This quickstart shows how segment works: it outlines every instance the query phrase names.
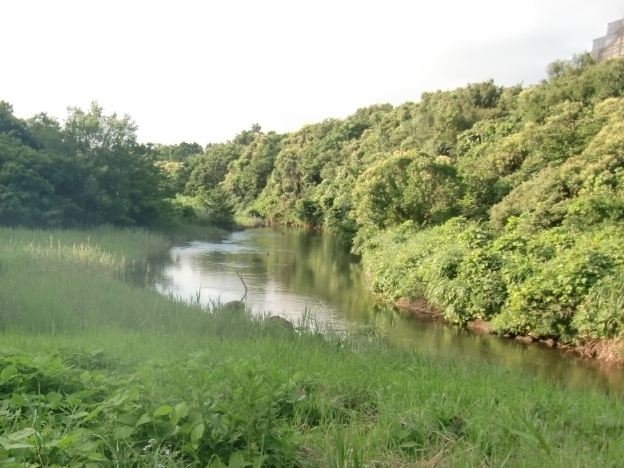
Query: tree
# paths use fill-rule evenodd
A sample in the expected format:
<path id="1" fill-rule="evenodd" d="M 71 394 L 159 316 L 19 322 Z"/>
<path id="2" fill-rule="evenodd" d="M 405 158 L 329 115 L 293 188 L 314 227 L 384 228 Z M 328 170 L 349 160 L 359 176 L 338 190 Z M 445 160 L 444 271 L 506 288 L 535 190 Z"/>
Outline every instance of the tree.
<path id="1" fill-rule="evenodd" d="M 457 203 L 461 190 L 455 169 L 444 157 L 434 158 L 426 153 L 408 152 L 398 152 L 380 161 L 361 174 L 354 189 L 354 217 L 360 226 L 370 226 L 382 229 L 410 221 L 418 225 L 442 223 L 456 214 L 458 210 Z"/>
<path id="2" fill-rule="evenodd" d="M 94 102 L 86 113 L 81 108 L 70 108 L 63 131 L 80 167 L 81 180 L 77 181 L 81 189 L 81 199 L 84 212 L 84 222 L 91 224 L 110 223 L 122 225 L 144 224 L 158 218 L 158 208 L 168 195 L 165 174 L 154 163 L 153 153 L 145 146 L 137 143 L 136 132 L 137 126 L 128 115 L 119 118 L 116 114 L 106 115 L 102 107 Z"/>

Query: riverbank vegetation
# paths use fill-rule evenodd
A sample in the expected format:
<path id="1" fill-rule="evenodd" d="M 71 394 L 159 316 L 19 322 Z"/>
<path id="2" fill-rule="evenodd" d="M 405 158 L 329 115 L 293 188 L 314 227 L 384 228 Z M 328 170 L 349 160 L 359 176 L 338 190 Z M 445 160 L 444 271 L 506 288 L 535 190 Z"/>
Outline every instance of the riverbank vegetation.
<path id="1" fill-rule="evenodd" d="M 624 217 L 623 179 L 624 153 L 624 60 L 612 60 L 596 65 L 587 54 L 549 65 L 547 80 L 529 88 L 496 86 L 493 82 L 474 83 L 454 90 L 423 94 L 420 102 L 397 106 L 377 105 L 362 109 L 344 119 L 329 119 L 285 135 L 264 134 L 257 125 L 225 144 L 210 146 L 204 154 L 190 161 L 186 189 L 189 193 L 204 190 L 228 194 L 236 209 L 272 222 L 320 227 L 338 236 L 357 253 L 361 253 L 374 292 L 384 301 L 405 303 L 427 300 L 430 310 L 459 325 L 479 320 L 496 333 L 582 345 L 588 350 L 604 349 L 603 357 L 624 361 L 624 247 L 621 234 Z"/>
<path id="2" fill-rule="evenodd" d="M 56 228 L 110 224 L 118 226 L 234 226 L 235 212 L 243 224 L 280 223 L 320 227 L 341 238 L 350 249 L 361 254 L 373 290 L 383 301 L 408 303 L 423 300 L 446 319 L 459 325 L 482 320 L 493 332 L 572 343 L 594 351 L 599 341 L 611 358 L 624 360 L 624 250 L 620 234 L 624 217 L 624 61 L 615 59 L 595 64 L 587 54 L 549 65 L 546 80 L 534 86 L 501 87 L 488 80 L 453 90 L 424 93 L 418 103 L 364 107 L 345 119 L 329 119 L 286 134 L 266 133 L 256 124 L 222 144 L 139 145 L 135 125 L 128 117 L 107 116 L 95 103 L 87 112 L 72 108 L 63 124 L 43 114 L 25 121 L 15 118 L 8 103 L 0 105 L 0 225 Z"/>
<path id="3" fill-rule="evenodd" d="M 0 241 L 0 463 L 4 466 L 351 466 L 617 466 L 624 457 L 624 411 L 620 395 L 556 385 L 513 373 L 492 364 L 442 359 L 392 348 L 372 332 L 339 333 L 328 330 L 323 337 L 306 326 L 295 332 L 243 313 L 235 313 L 216 307 L 209 310 L 176 301 L 148 289 L 134 288 L 122 282 L 123 271 L 148 256 L 163 253 L 169 246 L 165 238 L 142 231 L 120 231 L 109 228 L 81 231 L 37 231 L 1 228 Z"/>

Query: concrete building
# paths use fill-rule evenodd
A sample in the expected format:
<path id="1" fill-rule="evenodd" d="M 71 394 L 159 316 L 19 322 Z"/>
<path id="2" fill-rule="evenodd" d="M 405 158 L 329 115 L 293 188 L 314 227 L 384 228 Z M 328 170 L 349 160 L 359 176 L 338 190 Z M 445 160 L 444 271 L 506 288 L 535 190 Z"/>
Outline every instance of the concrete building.
<path id="1" fill-rule="evenodd" d="M 591 54 L 596 62 L 600 62 L 610 58 L 619 57 L 624 57 L 624 19 L 619 20 L 608 24 L 607 34 L 604 36 L 594 40 Z"/>

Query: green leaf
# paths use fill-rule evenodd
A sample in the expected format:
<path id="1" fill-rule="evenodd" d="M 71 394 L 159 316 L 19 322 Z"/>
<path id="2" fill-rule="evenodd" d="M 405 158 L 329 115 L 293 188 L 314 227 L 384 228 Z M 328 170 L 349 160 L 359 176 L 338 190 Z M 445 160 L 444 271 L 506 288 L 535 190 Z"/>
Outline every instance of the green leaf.
<path id="1" fill-rule="evenodd" d="M 184 452 L 194 455 L 196 452 L 198 448 L 197 444 L 187 443 L 181 447 L 181 451 Z"/>
<path id="2" fill-rule="evenodd" d="M 216 456 L 213 456 L 215 457 L 211 459 L 209 464 L 207 468 L 225 468 L 225 466 L 223 462 Z"/>
<path id="3" fill-rule="evenodd" d="M 50 404 L 58 404 L 62 399 L 62 395 L 59 393 L 55 392 L 51 391 L 53 392 L 49 392 L 46 396 L 46 398 Z"/>
<path id="4" fill-rule="evenodd" d="M 28 400 L 22 395 L 14 393 L 11 398 L 13 404 L 17 406 L 22 406 L 27 404 Z"/>
<path id="5" fill-rule="evenodd" d="M 139 418 L 135 424 L 135 427 L 151 422 L 152 419 L 151 418 L 148 413 L 145 413 Z"/>
<path id="6" fill-rule="evenodd" d="M 204 430 L 204 424 L 200 423 L 193 428 L 191 432 L 191 440 L 192 442 L 196 442 L 200 440 L 203 434 Z"/>
<path id="7" fill-rule="evenodd" d="M 58 441 L 55 445 L 61 449 L 65 448 L 71 444 L 72 442 L 81 437 L 82 433 L 74 433 L 69 435 Z"/>
<path id="8" fill-rule="evenodd" d="M 135 416 L 133 415 L 124 415 L 120 417 L 118 417 L 116 422 L 119 424 L 123 424 L 129 426 L 135 426 L 137 420 Z"/>
<path id="9" fill-rule="evenodd" d="M 36 446 L 35 445 L 27 443 L 19 442 L 18 442 L 11 444 L 3 445 L 4 450 L 19 449 L 28 449 L 33 448 Z"/>
<path id="10" fill-rule="evenodd" d="M 163 416 L 171 413 L 173 409 L 173 407 L 166 405 L 158 408 L 154 411 L 153 416 L 157 417 L 158 416 Z"/>
<path id="11" fill-rule="evenodd" d="M 183 418 L 187 416 L 189 411 L 188 405 L 184 402 L 182 402 L 174 406 L 174 411 L 179 418 Z"/>
<path id="12" fill-rule="evenodd" d="M 550 446 L 544 437 L 540 433 L 534 425 L 524 417 L 520 414 L 518 415 L 525 426 L 538 442 L 542 449 L 550 456 L 552 456 L 552 450 Z"/>
<path id="13" fill-rule="evenodd" d="M 133 434 L 134 428 L 132 427 L 126 426 L 122 426 L 120 427 L 116 427 L 113 431 L 113 439 L 116 440 L 126 439 L 131 436 L 132 432 Z"/>
<path id="14" fill-rule="evenodd" d="M 17 369 L 14 365 L 10 365 L 10 366 L 4 368 L 0 373 L 0 379 L 5 380 L 5 381 L 9 380 L 14 376 L 18 374 L 18 370 Z"/>
<path id="15" fill-rule="evenodd" d="M 245 461 L 244 456 L 237 452 L 231 455 L 229 459 L 228 467 L 231 468 L 244 468 L 245 466 L 249 466 L 251 463 Z"/>
<path id="16" fill-rule="evenodd" d="M 94 418 L 98 416 L 101 411 L 102 407 L 102 405 L 101 405 L 96 408 L 96 409 L 92 411 L 84 418 L 82 422 L 84 423 L 89 421 Z"/>
<path id="17" fill-rule="evenodd" d="M 203 416 L 200 414 L 202 413 L 192 413 L 192 414 L 188 416 L 188 422 L 193 426 L 203 421 Z"/>
<path id="18" fill-rule="evenodd" d="M 32 428 L 26 428 L 17 432 L 10 434 L 7 435 L 8 439 L 12 440 L 13 441 L 19 441 L 27 438 L 34 434 L 35 434 L 35 430 Z"/>
<path id="19" fill-rule="evenodd" d="M 419 444 L 415 441 L 407 441 L 402 443 L 399 445 L 403 448 L 412 448 Z"/>
<path id="20" fill-rule="evenodd" d="M 548 443 L 531 422 L 526 419 L 525 417 L 518 413 L 515 413 L 520 420 L 528 431 L 529 432 L 522 432 L 503 425 L 502 426 L 510 432 L 532 443 L 541 447 L 546 453 L 550 457 L 552 457 L 552 449 Z"/>

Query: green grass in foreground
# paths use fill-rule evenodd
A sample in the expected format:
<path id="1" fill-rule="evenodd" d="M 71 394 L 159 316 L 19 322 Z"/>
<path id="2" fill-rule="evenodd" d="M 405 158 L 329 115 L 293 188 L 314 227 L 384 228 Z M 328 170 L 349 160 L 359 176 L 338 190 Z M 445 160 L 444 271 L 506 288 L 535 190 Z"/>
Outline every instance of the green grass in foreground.
<path id="1" fill-rule="evenodd" d="M 141 232 L 100 230 L 87 233 L 69 232 L 44 233 L 0 228 L 0 466 L 328 466 L 619 466 L 624 458 L 624 406 L 622 396 L 562 387 L 514 374 L 496 366 L 438 359 L 390 348 L 375 336 L 355 333 L 344 335 L 329 333 L 323 338 L 310 331 L 290 332 L 268 322 L 224 310 L 207 311 L 169 300 L 151 291 L 131 288 L 118 280 L 120 268 L 168 245 L 164 239 Z"/>

